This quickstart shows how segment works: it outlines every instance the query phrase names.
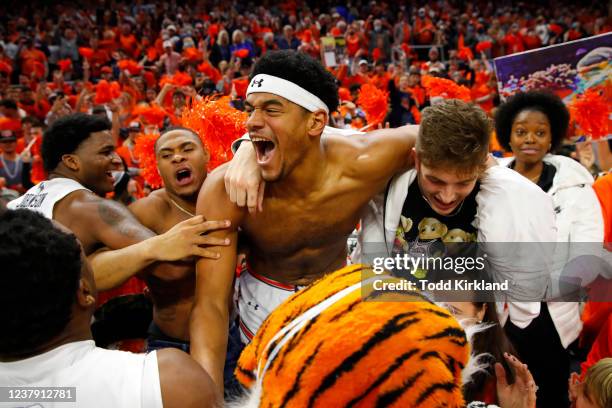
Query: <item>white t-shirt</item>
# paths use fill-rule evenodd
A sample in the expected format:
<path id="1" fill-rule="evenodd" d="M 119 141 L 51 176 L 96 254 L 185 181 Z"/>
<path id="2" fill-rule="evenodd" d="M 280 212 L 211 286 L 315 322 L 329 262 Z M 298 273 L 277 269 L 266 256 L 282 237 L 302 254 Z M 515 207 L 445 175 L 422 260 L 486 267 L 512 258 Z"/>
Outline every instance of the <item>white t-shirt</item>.
<path id="1" fill-rule="evenodd" d="M 75 180 L 67 178 L 54 178 L 54 179 L 42 181 L 35 186 L 31 188 L 22 196 L 8 203 L 6 207 L 12 210 L 21 209 L 27 209 L 38 212 L 45 216 L 46 218 L 53 219 L 53 212 L 55 204 L 71 193 L 78 190 L 89 190 Z"/>
<path id="2" fill-rule="evenodd" d="M 32 402 L 23 401 L 7 402 L 0 402 L 0 408 L 22 407 L 93 408 L 123 407 L 130 408 L 162 408 L 162 400 L 157 357 L 155 351 L 148 354 L 136 354 L 128 352 L 98 348 L 92 340 L 68 343 L 42 354 L 26 359 L 14 362 L 0 363 L 0 387 L 75 387 L 76 402 Z"/>

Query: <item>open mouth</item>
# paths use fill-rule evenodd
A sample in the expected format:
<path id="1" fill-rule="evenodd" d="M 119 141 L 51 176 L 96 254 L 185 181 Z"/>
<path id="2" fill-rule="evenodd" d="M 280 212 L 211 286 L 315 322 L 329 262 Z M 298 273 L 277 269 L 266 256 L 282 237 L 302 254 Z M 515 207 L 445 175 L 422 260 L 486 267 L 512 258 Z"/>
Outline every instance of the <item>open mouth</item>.
<path id="1" fill-rule="evenodd" d="M 178 185 L 180 186 L 184 186 L 190 184 L 193 180 L 194 179 L 193 174 L 191 170 L 186 168 L 183 168 L 178 170 L 175 175 L 176 180 Z"/>
<path id="2" fill-rule="evenodd" d="M 269 162 L 272 158 L 276 149 L 276 144 L 273 142 L 267 139 L 259 137 L 250 137 L 253 143 L 256 150 L 257 160 L 258 164 L 265 164 Z"/>
<path id="3" fill-rule="evenodd" d="M 537 154 L 539 152 L 538 149 L 530 148 L 524 148 L 520 150 L 523 154 L 532 155 Z"/>
<path id="4" fill-rule="evenodd" d="M 454 201 L 450 203 L 444 203 L 440 200 L 434 197 L 434 200 L 436 205 L 439 209 L 447 211 L 453 209 L 456 205 L 456 201 Z"/>

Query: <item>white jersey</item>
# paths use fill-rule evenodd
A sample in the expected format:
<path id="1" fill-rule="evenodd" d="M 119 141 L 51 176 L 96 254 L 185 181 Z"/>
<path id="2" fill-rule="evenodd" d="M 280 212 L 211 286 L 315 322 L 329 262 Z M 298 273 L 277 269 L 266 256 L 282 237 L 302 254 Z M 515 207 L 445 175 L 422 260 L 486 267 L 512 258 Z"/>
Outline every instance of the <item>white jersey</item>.
<path id="1" fill-rule="evenodd" d="M 109 407 L 144 408 L 163 407 L 156 351 L 146 354 L 136 354 L 128 352 L 98 348 L 92 340 L 68 343 L 42 354 L 26 359 L 14 362 L 0 363 L 0 386 L 17 389 L 25 387 L 74 387 L 76 402 L 43 402 L 37 403 L 24 401 L 0 402 L 1 408 L 34 406 L 65 408 L 105 408 Z"/>
<path id="2" fill-rule="evenodd" d="M 35 186 L 31 188 L 22 196 L 8 203 L 6 207 L 12 210 L 21 209 L 27 209 L 38 212 L 45 216 L 46 218 L 53 219 L 53 212 L 55 204 L 71 193 L 78 190 L 89 190 L 75 180 L 67 178 L 54 178 L 54 179 L 42 181 Z"/>

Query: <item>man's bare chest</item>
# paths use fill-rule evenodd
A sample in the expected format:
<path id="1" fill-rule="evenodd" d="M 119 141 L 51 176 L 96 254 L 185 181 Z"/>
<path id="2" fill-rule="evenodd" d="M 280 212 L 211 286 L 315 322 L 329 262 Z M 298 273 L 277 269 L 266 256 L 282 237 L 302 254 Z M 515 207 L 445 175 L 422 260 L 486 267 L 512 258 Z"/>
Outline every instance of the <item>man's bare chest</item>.
<path id="1" fill-rule="evenodd" d="M 311 201 L 297 201 L 287 202 L 283 200 L 269 200 L 264 203 L 264 212 L 249 217 L 244 226 L 244 233 L 251 246 L 264 251 L 280 254 L 288 254 L 309 249 L 315 250 L 336 245 L 352 232 L 357 225 L 365 200 L 342 200 L 332 196 L 329 200 Z"/>

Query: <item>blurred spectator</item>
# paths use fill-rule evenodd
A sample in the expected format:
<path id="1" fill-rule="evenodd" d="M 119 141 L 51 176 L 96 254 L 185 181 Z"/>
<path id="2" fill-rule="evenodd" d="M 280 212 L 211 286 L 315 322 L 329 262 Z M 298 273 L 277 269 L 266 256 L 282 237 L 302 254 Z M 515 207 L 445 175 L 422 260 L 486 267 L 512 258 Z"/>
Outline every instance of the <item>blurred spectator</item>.
<path id="1" fill-rule="evenodd" d="M 160 58 L 159 65 L 163 66 L 164 72 L 168 75 L 174 75 L 179 67 L 179 63 L 181 59 L 181 55 L 177 52 L 173 50 L 174 46 L 171 40 L 167 40 L 163 42 L 164 54 Z"/>
<path id="2" fill-rule="evenodd" d="M 277 38 L 277 44 L 278 48 L 282 50 L 287 49 L 292 49 L 296 50 L 300 46 L 300 42 L 294 35 L 294 31 L 293 27 L 289 25 L 285 25 L 283 28 L 283 34 Z"/>

